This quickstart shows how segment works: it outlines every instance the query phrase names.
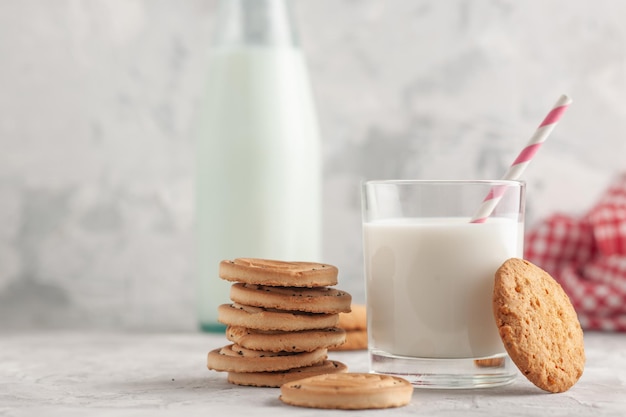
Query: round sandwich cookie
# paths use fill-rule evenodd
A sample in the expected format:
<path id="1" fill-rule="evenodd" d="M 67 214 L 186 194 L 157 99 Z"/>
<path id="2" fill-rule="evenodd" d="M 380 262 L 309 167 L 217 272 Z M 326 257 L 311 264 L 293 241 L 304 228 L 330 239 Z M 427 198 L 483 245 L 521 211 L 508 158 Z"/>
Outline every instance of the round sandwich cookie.
<path id="1" fill-rule="evenodd" d="M 232 260 L 224 260 L 219 263 L 219 275 L 223 280 L 270 286 L 315 287 L 332 286 L 337 284 L 338 269 L 332 265 L 309 262 L 290 262 L 275 260 L 248 258 L 239 258 Z"/>
<path id="2" fill-rule="evenodd" d="M 284 371 L 296 368 L 315 365 L 320 363 L 327 359 L 327 349 L 322 348 L 311 352 L 294 353 L 282 352 L 266 352 L 249 350 L 233 344 L 210 351 L 207 356 L 207 367 L 211 370 L 231 372 L 259 372 Z"/>
<path id="3" fill-rule="evenodd" d="M 255 372 L 251 373 L 231 372 L 228 373 L 228 381 L 233 384 L 239 385 L 261 387 L 272 387 L 276 388 L 286 383 L 312 376 L 339 373 L 345 373 L 348 369 L 346 365 L 341 362 L 332 360 L 326 360 L 319 364 L 310 366 L 291 369 L 286 371 L 272 372 Z"/>
<path id="4" fill-rule="evenodd" d="M 218 321 L 227 325 L 244 327 L 248 329 L 294 331 L 316 329 L 322 329 L 336 327 L 338 320 L 338 314 L 330 314 L 299 312 L 268 309 L 243 305 L 237 303 L 218 305 Z"/>
<path id="5" fill-rule="evenodd" d="M 504 262 L 495 275 L 493 299 L 493 311 L 500 336 L 509 355 L 521 372 L 536 386 L 548 392 L 564 392 L 574 385 L 582 375 L 585 363 L 583 332 L 574 309 L 568 297 L 562 288 L 547 272 L 525 260 L 513 258 Z"/>
<path id="6" fill-rule="evenodd" d="M 351 311 L 351 295 L 347 292 L 332 288 L 324 287 L 313 288 L 299 287 L 282 287 L 242 283 L 236 283 L 231 286 L 230 297 L 232 301 L 245 305 L 268 308 L 316 313 L 346 313 Z"/>
<path id="7" fill-rule="evenodd" d="M 320 348 L 335 348 L 346 342 L 346 333 L 343 329 L 335 328 L 295 331 L 268 331 L 252 329 L 239 326 L 228 326 L 226 330 L 226 336 L 229 340 L 238 345 L 248 349 L 275 352 L 308 352 L 316 350 Z"/>
<path id="8" fill-rule="evenodd" d="M 315 376 L 289 382 L 281 386 L 280 400 L 287 404 L 304 407 L 328 409 L 378 409 L 404 406 L 411 401 L 413 386 L 406 380 L 395 376 L 361 373 L 339 373 Z"/>

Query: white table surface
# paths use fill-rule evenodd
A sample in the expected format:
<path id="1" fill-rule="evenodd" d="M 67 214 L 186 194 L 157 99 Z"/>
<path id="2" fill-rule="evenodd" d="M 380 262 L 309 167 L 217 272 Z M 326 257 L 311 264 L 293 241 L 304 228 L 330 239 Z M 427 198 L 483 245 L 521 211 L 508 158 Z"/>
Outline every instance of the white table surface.
<path id="1" fill-rule="evenodd" d="M 496 388 L 476 390 L 436 390 L 416 389 L 411 404 L 397 409 L 357 411 L 317 410 L 288 406 L 279 401 L 279 389 L 240 387 L 227 383 L 226 374 L 206 370 L 206 354 L 210 350 L 228 343 L 223 335 L 193 333 L 179 334 L 135 334 L 82 332 L 0 333 L 0 416 L 201 416 L 205 417 L 238 416 L 343 416 L 357 414 L 361 416 L 532 416 L 626 416 L 626 334 L 587 333 L 585 337 L 587 362 L 584 374 L 577 384 L 567 392 L 559 394 L 544 393 L 519 375 L 514 384 Z M 367 371 L 367 355 L 365 351 L 331 353 L 331 358 L 343 361 L 353 371 Z"/>

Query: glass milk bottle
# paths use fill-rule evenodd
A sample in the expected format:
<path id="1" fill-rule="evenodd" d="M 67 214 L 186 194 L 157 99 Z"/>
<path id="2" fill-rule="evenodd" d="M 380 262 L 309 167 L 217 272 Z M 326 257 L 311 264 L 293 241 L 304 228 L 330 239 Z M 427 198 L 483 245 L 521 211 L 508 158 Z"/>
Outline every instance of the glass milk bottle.
<path id="1" fill-rule="evenodd" d="M 229 302 L 229 283 L 218 278 L 218 269 L 220 260 L 241 257 L 257 257 L 286 260 L 320 261 L 321 241 L 321 175 L 320 144 L 317 121 L 305 60 L 296 35 L 289 0 L 220 0 L 215 39 L 210 52 L 208 77 L 199 117 L 197 167 L 197 257 L 199 280 L 199 322 L 203 331 L 221 331 L 224 327 L 217 322 L 217 305 Z"/>

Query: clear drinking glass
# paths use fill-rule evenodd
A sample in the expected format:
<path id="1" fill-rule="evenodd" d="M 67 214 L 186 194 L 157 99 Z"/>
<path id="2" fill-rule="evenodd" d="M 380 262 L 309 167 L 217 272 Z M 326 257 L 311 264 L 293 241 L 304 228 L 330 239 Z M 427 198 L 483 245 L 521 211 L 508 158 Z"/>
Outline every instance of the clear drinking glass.
<path id="1" fill-rule="evenodd" d="M 507 355 L 498 333 L 492 310 L 494 273 L 506 259 L 523 256 L 525 184 L 517 181 L 368 181 L 363 184 L 362 197 L 364 252 L 367 300 L 370 367 L 371 372 L 402 376 L 418 387 L 437 388 L 474 388 L 502 385 L 513 381 L 517 371 Z M 472 223 L 471 220 L 490 191 L 497 189 L 505 192 L 485 223 Z"/>

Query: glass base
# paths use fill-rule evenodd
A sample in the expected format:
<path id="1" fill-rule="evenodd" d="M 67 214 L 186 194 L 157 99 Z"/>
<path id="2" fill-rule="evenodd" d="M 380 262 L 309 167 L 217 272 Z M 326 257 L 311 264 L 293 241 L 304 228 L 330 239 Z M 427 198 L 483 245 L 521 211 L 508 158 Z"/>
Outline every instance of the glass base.
<path id="1" fill-rule="evenodd" d="M 370 350 L 370 369 L 373 373 L 393 375 L 401 377 L 409 381 L 417 388 L 446 389 L 466 389 L 496 387 L 512 383 L 517 374 L 517 370 L 506 353 L 483 358 L 440 359 L 418 358 L 394 355 L 378 350 Z"/>

